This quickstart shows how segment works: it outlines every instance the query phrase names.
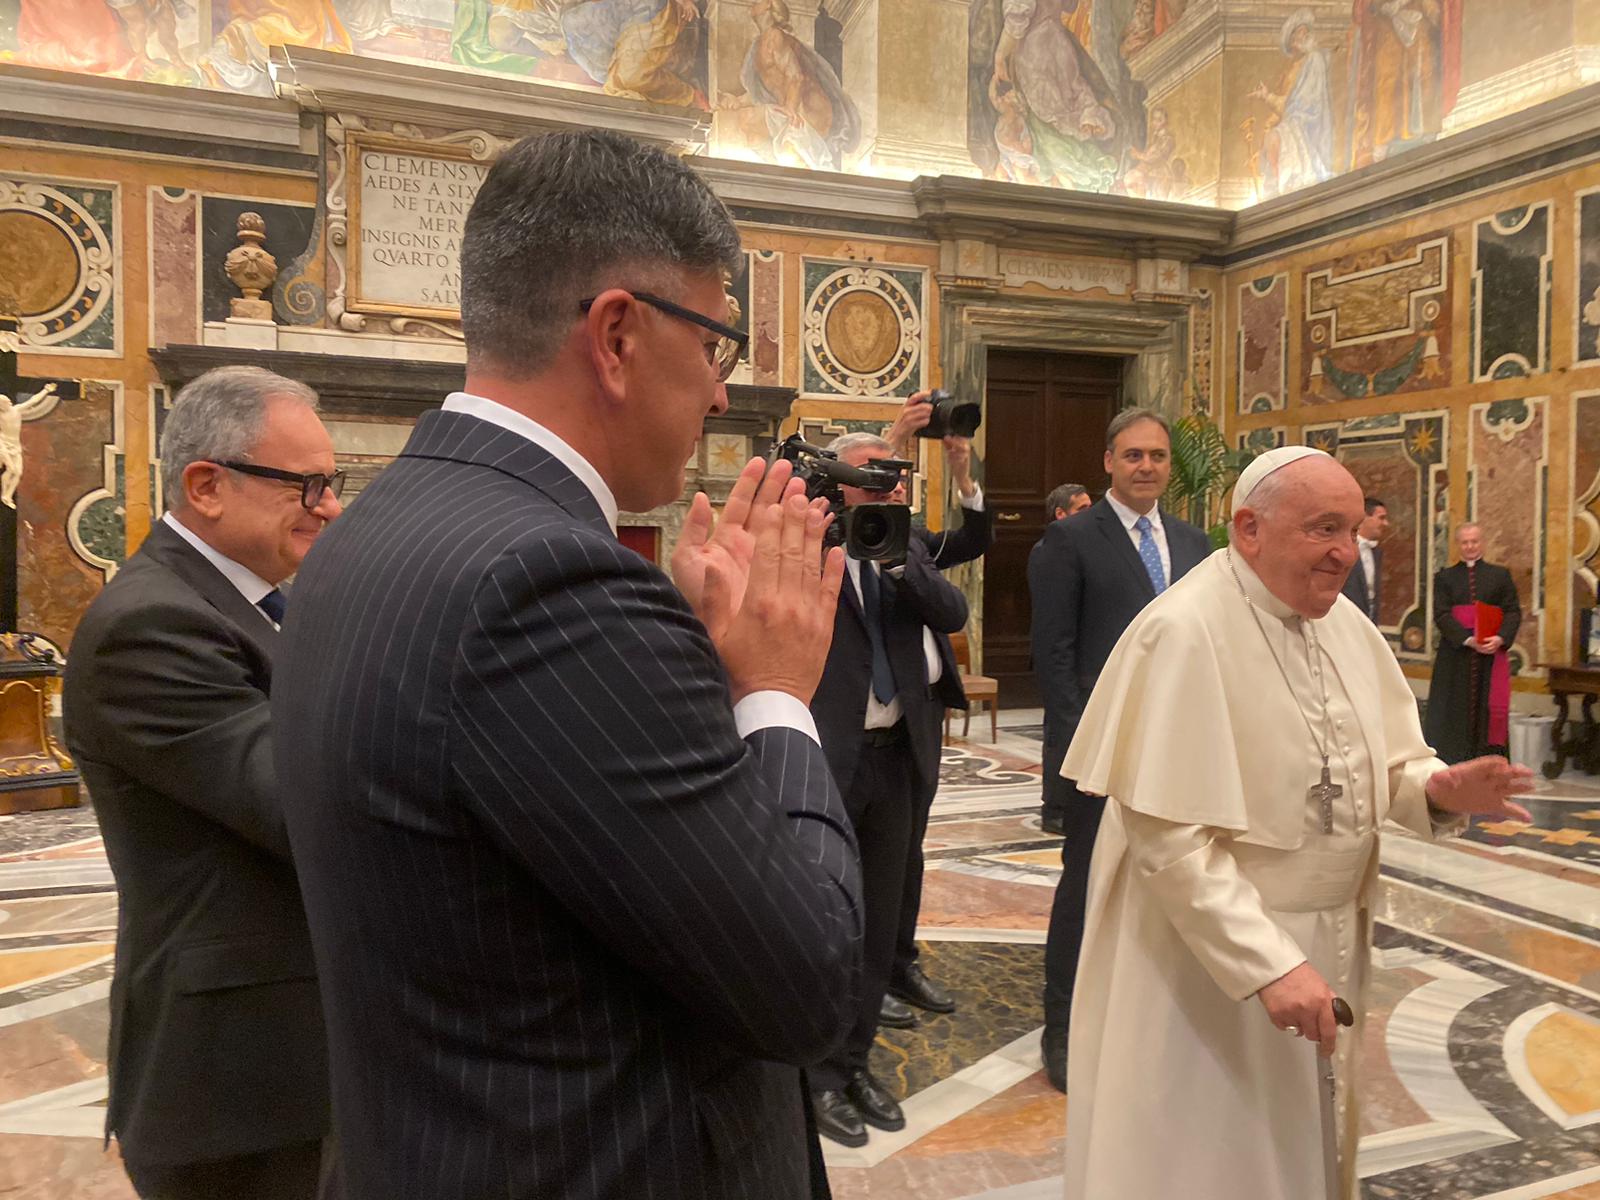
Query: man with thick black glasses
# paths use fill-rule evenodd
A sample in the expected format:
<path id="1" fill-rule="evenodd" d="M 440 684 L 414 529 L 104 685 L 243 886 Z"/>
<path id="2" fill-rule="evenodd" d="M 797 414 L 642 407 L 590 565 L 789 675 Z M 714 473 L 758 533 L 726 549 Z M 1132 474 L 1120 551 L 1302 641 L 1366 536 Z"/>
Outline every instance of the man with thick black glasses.
<path id="1" fill-rule="evenodd" d="M 316 975 L 272 758 L 269 693 L 286 596 L 280 589 L 328 522 L 339 515 L 343 478 L 309 388 L 258 368 L 230 367 L 209 371 L 180 392 L 166 420 L 160 447 L 166 515 L 88 609 L 70 647 L 63 706 L 67 742 L 90 789 L 122 906 L 111 996 L 110 1091 L 107 1124 L 139 1196 L 175 1200 L 309 1200 L 317 1194 L 330 1122 L 325 1038 Z"/>
<path id="2" fill-rule="evenodd" d="M 461 253 L 467 385 L 418 422 L 405 448 L 304 564 L 273 699 L 287 818 L 322 973 L 344 1200 L 619 1200 L 803 1200 L 827 1192 L 799 1069 L 828 1054 L 852 1019 L 861 964 L 860 866 L 851 827 L 807 707 L 823 670 L 844 566 L 842 549 L 823 554 L 827 515 L 807 501 L 788 464 L 747 463 L 714 526 L 707 496 L 694 496 L 669 575 L 617 542 L 617 516 L 677 503 L 706 418 L 727 411 L 726 382 L 747 339 L 733 325 L 724 280 L 744 259 L 729 211 L 685 162 L 615 134 L 591 131 L 524 139 L 491 167 L 468 217 Z"/>

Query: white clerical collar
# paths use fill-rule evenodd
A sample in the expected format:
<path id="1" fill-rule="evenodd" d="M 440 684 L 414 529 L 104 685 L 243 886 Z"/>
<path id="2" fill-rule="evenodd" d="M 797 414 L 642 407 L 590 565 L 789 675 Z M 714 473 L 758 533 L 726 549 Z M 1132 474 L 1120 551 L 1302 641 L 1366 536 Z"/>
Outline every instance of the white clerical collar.
<path id="1" fill-rule="evenodd" d="M 1139 519 L 1143 516 L 1148 517 L 1153 530 L 1157 532 L 1162 531 L 1162 527 L 1159 504 L 1153 505 L 1148 513 L 1142 514 L 1136 512 L 1116 498 L 1109 488 L 1104 496 L 1125 528 L 1130 531 L 1134 530 Z"/>
<path id="2" fill-rule="evenodd" d="M 1230 548 L 1226 554 L 1249 601 L 1262 611 L 1284 620 L 1299 616 L 1294 610 L 1275 596 L 1240 554 Z"/>
<path id="3" fill-rule="evenodd" d="M 473 416 L 515 433 L 540 446 L 570 469 L 592 494 L 614 534 L 618 525 L 618 507 L 612 491 L 590 462 L 557 434 L 523 414 L 490 399 L 464 392 L 454 392 L 449 395 L 441 406 L 443 411 L 461 413 Z"/>
<path id="4" fill-rule="evenodd" d="M 240 563 L 223 555 L 180 521 L 169 511 L 163 515 L 162 521 L 173 530 L 212 564 L 241 594 L 252 605 L 258 605 L 260 600 L 275 589 L 275 585 L 267 581 Z"/>

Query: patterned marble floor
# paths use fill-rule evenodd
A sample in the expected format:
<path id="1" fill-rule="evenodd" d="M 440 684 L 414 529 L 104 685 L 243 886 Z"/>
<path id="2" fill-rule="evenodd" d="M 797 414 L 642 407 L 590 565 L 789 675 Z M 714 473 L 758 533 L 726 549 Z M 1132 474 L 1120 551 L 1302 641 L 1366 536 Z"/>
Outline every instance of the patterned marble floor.
<path id="1" fill-rule="evenodd" d="M 1487 826 L 1461 842 L 1435 846 L 1401 835 L 1387 836 L 1367 1033 L 1361 1173 L 1367 1200 L 1465 1200 L 1600 1199 L 1600 779 L 1571 774 L 1532 797 L 1533 825 Z M 873 1067 L 905 1100 L 908 1128 L 854 1151 L 828 1146 L 831 1181 L 838 1200 L 1056 1200 L 1066 1103 L 1042 1078 L 1038 1047 L 1043 944 L 1061 844 L 1038 829 L 1039 745 L 1036 711 L 1004 715 L 998 743 L 976 735 L 949 745 L 926 848 L 929 867 L 921 929 L 928 971 L 957 994 L 959 1012 L 879 1037 Z M 102 1150 L 108 988 L 116 917 L 115 893 L 91 812 L 79 811 L 0 819 L 0 1196 L 40 1200 L 131 1200 L 113 1148 Z"/>

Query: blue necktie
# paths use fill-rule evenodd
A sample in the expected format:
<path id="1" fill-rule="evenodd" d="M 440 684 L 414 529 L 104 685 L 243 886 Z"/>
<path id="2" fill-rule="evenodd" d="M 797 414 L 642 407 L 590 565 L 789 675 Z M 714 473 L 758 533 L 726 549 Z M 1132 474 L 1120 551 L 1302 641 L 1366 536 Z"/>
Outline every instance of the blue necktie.
<path id="1" fill-rule="evenodd" d="M 881 704 L 888 705 L 896 696 L 896 687 L 882 632 L 880 593 L 880 583 L 873 562 L 861 561 L 859 570 L 864 615 L 872 653 L 871 668 L 873 694 Z"/>
<path id="2" fill-rule="evenodd" d="M 256 605 L 276 624 L 281 625 L 286 611 L 286 600 L 282 592 L 275 588 L 258 600 Z"/>
<path id="3" fill-rule="evenodd" d="M 1152 524 L 1148 516 L 1140 516 L 1134 525 L 1140 536 L 1138 552 L 1155 593 L 1159 595 L 1167 588 L 1165 573 L 1158 548 L 1154 537 Z"/>

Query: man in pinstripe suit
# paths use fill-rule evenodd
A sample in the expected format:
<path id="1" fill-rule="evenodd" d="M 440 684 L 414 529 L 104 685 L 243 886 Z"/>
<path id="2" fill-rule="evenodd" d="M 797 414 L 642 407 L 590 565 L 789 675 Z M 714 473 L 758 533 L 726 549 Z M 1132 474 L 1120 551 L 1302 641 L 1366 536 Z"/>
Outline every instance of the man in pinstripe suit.
<path id="1" fill-rule="evenodd" d="M 803 1198 L 824 1187 L 797 1068 L 829 1053 L 852 1019 L 860 966 L 859 866 L 849 822 L 806 709 L 825 658 L 844 561 L 821 551 L 826 516 L 807 505 L 784 465 L 746 467 L 713 536 L 709 502 L 697 496 L 673 564 L 678 584 L 614 540 L 617 509 L 642 511 L 676 500 L 705 415 L 722 411 L 742 335 L 728 327 L 722 275 L 741 266 L 738 234 L 726 209 L 684 163 L 616 135 L 591 131 L 525 139 L 489 171 L 468 219 L 461 258 L 468 388 L 419 421 L 407 447 L 347 515 L 348 535 L 318 547 L 301 572 L 273 696 L 288 819 L 324 987 L 337 1130 L 348 1200 Z"/>

